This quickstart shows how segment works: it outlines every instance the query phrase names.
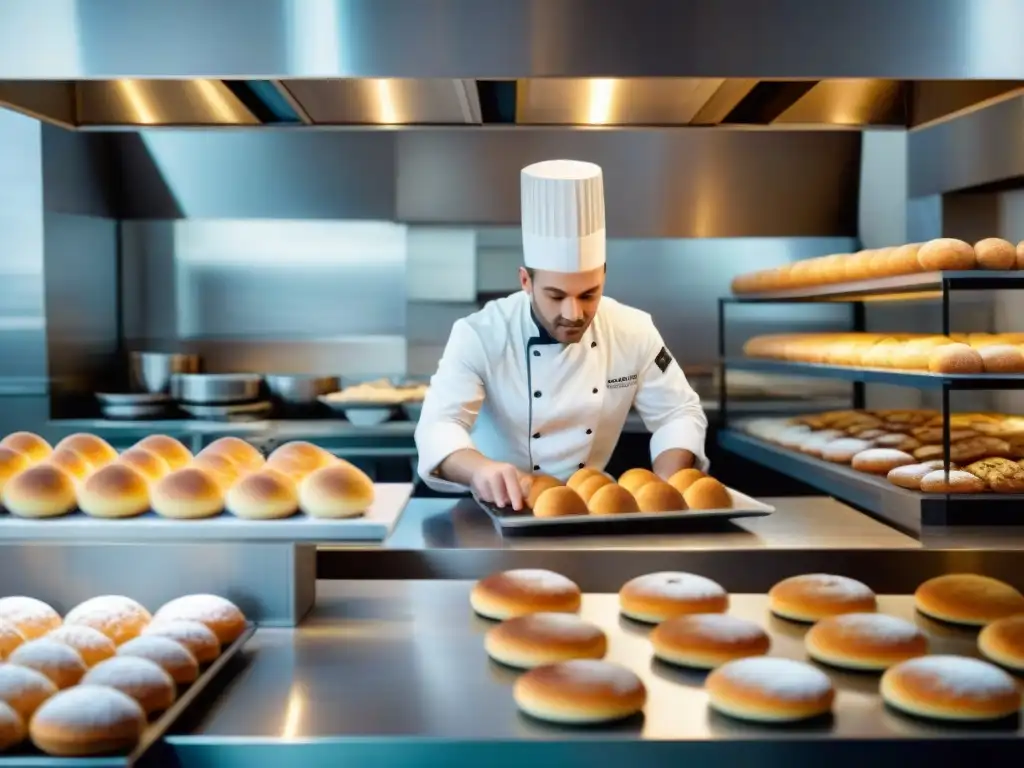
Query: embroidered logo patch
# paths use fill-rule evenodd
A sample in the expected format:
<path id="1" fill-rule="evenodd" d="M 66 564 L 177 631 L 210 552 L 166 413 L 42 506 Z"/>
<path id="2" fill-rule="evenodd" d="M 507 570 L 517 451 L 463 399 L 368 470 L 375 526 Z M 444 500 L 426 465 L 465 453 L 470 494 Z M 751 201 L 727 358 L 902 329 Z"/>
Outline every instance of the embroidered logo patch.
<path id="1" fill-rule="evenodd" d="M 673 359 L 666 347 L 663 346 L 656 357 L 654 362 L 663 373 L 667 370 L 667 368 L 671 363 Z"/>
<path id="2" fill-rule="evenodd" d="M 607 380 L 606 385 L 607 389 L 616 389 L 637 386 L 638 380 L 638 373 L 626 376 L 618 377 Z"/>

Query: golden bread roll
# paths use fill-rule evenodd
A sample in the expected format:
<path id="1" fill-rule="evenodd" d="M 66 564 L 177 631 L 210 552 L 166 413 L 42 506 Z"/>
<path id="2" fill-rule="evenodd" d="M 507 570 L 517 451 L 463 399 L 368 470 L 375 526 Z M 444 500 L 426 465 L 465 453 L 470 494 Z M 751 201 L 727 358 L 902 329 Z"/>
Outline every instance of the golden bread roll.
<path id="1" fill-rule="evenodd" d="M 224 506 L 224 498 L 221 486 L 210 472 L 198 467 L 191 466 L 172 472 L 153 485 L 150 494 L 151 505 L 154 511 L 164 517 L 175 519 L 195 519 L 212 517 L 222 513 Z"/>
<path id="2" fill-rule="evenodd" d="M 640 510 L 636 500 L 630 492 L 616 483 L 611 483 L 600 488 L 592 495 L 588 503 L 589 513 L 595 515 L 609 515 L 638 513 Z"/>
<path id="3" fill-rule="evenodd" d="M 604 475 L 598 469 L 591 467 L 583 467 L 572 474 L 564 485 L 575 490 L 585 481 L 594 476 L 599 476 Z"/>
<path id="4" fill-rule="evenodd" d="M 560 487 L 549 488 L 539 495 L 533 509 L 534 516 L 542 518 L 551 518 L 582 515 L 588 514 L 587 504 L 575 491 L 567 486 L 558 486 Z"/>
<path id="5" fill-rule="evenodd" d="M 529 489 L 526 495 L 526 507 L 532 510 L 541 493 L 550 488 L 561 486 L 562 484 L 558 479 L 548 475 L 532 475 L 529 480 Z"/>
<path id="6" fill-rule="evenodd" d="M 602 659 L 607 651 L 607 637 L 600 628 L 570 613 L 534 613 L 509 619 L 489 630 L 485 639 L 485 650 L 492 659 L 508 666 L 521 669 L 531 669 L 547 664 L 552 664 L 575 659 Z"/>
<path id="7" fill-rule="evenodd" d="M 661 480 L 658 476 L 649 470 L 641 468 L 636 468 L 625 471 L 620 477 L 618 482 L 635 496 L 640 487 L 646 483 Z"/>
<path id="8" fill-rule="evenodd" d="M 640 622 L 656 624 L 674 617 L 693 614 L 724 613 L 729 607 L 729 594 L 717 583 L 699 575 L 682 572 L 656 572 L 637 577 L 627 582 L 619 591 L 620 612 L 627 617 Z"/>
<path id="9" fill-rule="evenodd" d="M 693 510 L 729 509 L 733 507 L 732 498 L 727 488 L 715 478 L 705 477 L 694 482 L 685 492 L 684 499 L 687 507 Z"/>
<path id="10" fill-rule="evenodd" d="M 0 702 L 0 754 L 24 741 L 27 735 L 27 727 L 25 722 L 15 710 L 4 702 Z"/>
<path id="11" fill-rule="evenodd" d="M 87 670 L 86 664 L 76 650 L 60 642 L 46 638 L 41 638 L 26 642 L 17 648 L 8 659 L 9 663 L 32 669 L 46 676 L 59 690 L 77 685 Z"/>
<path id="12" fill-rule="evenodd" d="M 357 516 L 366 513 L 373 503 L 375 496 L 374 484 L 366 474 L 350 463 L 332 459 L 331 463 L 316 470 L 306 476 L 299 485 L 299 501 L 301 510 L 312 517 L 334 519 Z"/>
<path id="13" fill-rule="evenodd" d="M 1000 238 L 986 238 L 976 243 L 974 247 L 978 267 L 991 270 L 1013 270 L 1016 266 L 1016 249 L 1014 245 L 1007 241 Z"/>
<path id="14" fill-rule="evenodd" d="M 995 620 L 1024 612 L 1024 595 L 1009 584 L 993 578 L 975 574 L 964 573 L 944 575 L 927 580 L 919 586 L 914 596 L 916 610 L 928 617 L 949 623 L 970 626 L 983 626 Z"/>
<path id="15" fill-rule="evenodd" d="M 143 635 L 129 641 L 117 648 L 117 656 L 147 659 L 161 667 L 178 686 L 186 687 L 196 680 L 199 674 L 199 664 L 191 652 L 182 645 L 169 638 L 155 635 Z"/>
<path id="16" fill-rule="evenodd" d="M 284 472 L 294 477 L 298 480 L 318 469 L 331 465 L 338 460 L 331 453 L 311 443 L 303 441 L 293 441 L 284 444 L 273 451 L 267 459 L 266 465 Z"/>
<path id="17" fill-rule="evenodd" d="M 137 516 L 149 511 L 149 486 L 144 476 L 127 464 L 112 463 L 96 471 L 82 484 L 78 494 L 78 506 L 81 511 L 93 517 L 102 518 L 124 518 Z"/>
<path id="18" fill-rule="evenodd" d="M 46 635 L 47 639 L 65 644 L 78 652 L 88 668 L 116 655 L 117 649 L 113 641 L 98 630 L 86 625 L 65 624 Z"/>
<path id="19" fill-rule="evenodd" d="M 237 437 L 227 436 L 216 440 L 199 452 L 196 458 L 206 455 L 214 454 L 223 456 L 229 459 L 241 469 L 242 473 L 257 471 L 264 465 L 265 460 L 261 452 L 248 442 Z"/>
<path id="20" fill-rule="evenodd" d="M 0 494 L 8 481 L 16 475 L 30 466 L 29 460 L 26 456 L 8 448 L 0 447 Z"/>
<path id="21" fill-rule="evenodd" d="M 210 663 L 219 657 L 221 650 L 221 645 L 215 633 L 207 626 L 197 621 L 181 620 L 162 620 L 152 622 L 143 629 L 142 637 L 156 636 L 172 640 L 188 650 L 200 665 Z"/>
<path id="22" fill-rule="evenodd" d="M 246 617 L 238 607 L 228 599 L 212 594 L 192 594 L 173 599 L 161 607 L 154 616 L 153 621 L 196 621 L 203 624 L 213 631 L 222 645 L 229 645 L 242 635 L 247 625 Z"/>
<path id="23" fill-rule="evenodd" d="M 66 448 L 60 448 L 49 455 L 45 461 L 45 463 L 56 467 L 64 471 L 77 481 L 85 480 L 93 471 L 93 467 L 79 454 L 73 450 Z"/>
<path id="24" fill-rule="evenodd" d="M 76 433 L 62 439 L 55 447 L 54 451 L 66 448 L 76 452 L 94 468 L 100 468 L 116 460 L 118 456 L 117 451 L 104 440 L 96 435 L 85 433 Z"/>
<path id="25" fill-rule="evenodd" d="M 989 489 L 997 493 L 1019 493 L 1024 492 L 1024 468 L 1018 462 L 1003 458 L 989 458 L 974 462 L 966 466 L 964 469 L 985 482 Z"/>
<path id="26" fill-rule="evenodd" d="M 775 615 L 792 621 L 813 623 L 828 617 L 842 614 L 872 612 L 876 610 L 876 595 L 868 586 L 856 580 L 843 576 L 828 574 L 807 574 L 787 578 L 774 585 L 769 592 L 769 608 Z"/>
<path id="27" fill-rule="evenodd" d="M 218 483 L 222 490 L 226 491 L 239 480 L 243 473 L 240 467 L 228 457 L 221 454 L 211 453 L 203 455 L 201 451 L 192 462 L 190 466 L 204 470 Z"/>
<path id="28" fill-rule="evenodd" d="M 650 638 L 656 658 L 671 664 L 698 669 L 712 669 L 735 659 L 766 654 L 770 648 L 770 637 L 757 623 L 722 613 L 677 616 L 660 623 L 651 633 Z"/>
<path id="29" fill-rule="evenodd" d="M 193 454 L 181 442 L 171 437 L 157 434 L 148 436 L 137 443 L 134 447 L 143 449 L 160 457 L 166 462 L 172 471 L 185 467 L 193 460 Z"/>
<path id="30" fill-rule="evenodd" d="M 27 723 L 41 704 L 56 693 L 58 689 L 48 677 L 33 669 L 13 664 L 0 664 L 0 700 L 16 711 Z"/>
<path id="31" fill-rule="evenodd" d="M 625 719 L 641 712 L 646 702 L 646 690 L 642 682 L 632 671 L 613 663 L 596 660 L 575 660 L 535 668 L 520 676 L 515 683 L 513 694 L 517 705 L 526 714 L 539 719 L 562 724 L 593 724 Z"/>
<path id="32" fill-rule="evenodd" d="M 614 480 L 606 475 L 602 474 L 596 474 L 587 478 L 575 488 L 576 492 L 585 503 L 588 503 L 596 491 L 605 486 L 610 484 L 614 484 Z"/>
<path id="33" fill-rule="evenodd" d="M 75 481 L 69 474 L 57 467 L 46 464 L 36 464 L 15 476 L 3 486 L 3 505 L 11 514 L 26 518 L 49 518 L 65 515 L 75 509 L 77 503 Z"/>
<path id="34" fill-rule="evenodd" d="M 990 663 L 972 658 L 944 655 L 937 655 L 911 659 L 888 669 L 881 678 L 880 693 L 887 704 L 910 715 L 941 720 L 970 721 L 996 720 L 1016 714 L 1021 705 L 1021 695 L 1016 682 L 1010 675 Z"/>
<path id="35" fill-rule="evenodd" d="M 171 468 L 167 461 L 157 454 L 146 449 L 135 446 L 127 450 L 119 456 L 117 463 L 128 466 L 140 473 L 150 483 L 160 480 L 170 472 Z"/>
<path id="36" fill-rule="evenodd" d="M 993 344 L 982 348 L 978 350 L 986 373 L 1017 373 L 1024 372 L 1024 354 L 1020 347 L 1007 344 Z"/>
<path id="37" fill-rule="evenodd" d="M 15 627 L 26 640 L 36 639 L 44 636 L 62 624 L 61 616 L 49 605 L 35 598 L 19 596 L 0 597 L 0 620 Z"/>
<path id="38" fill-rule="evenodd" d="M 924 464 L 914 464 L 899 466 L 891 470 L 887 475 L 888 481 L 894 485 L 906 489 L 919 491 L 921 486 L 921 482 L 926 475 L 935 470 Z"/>
<path id="39" fill-rule="evenodd" d="M 855 455 L 872 447 L 872 443 L 870 441 L 853 438 L 840 438 L 829 443 L 822 449 L 821 456 L 824 460 L 835 463 L 849 464 Z"/>
<path id="40" fill-rule="evenodd" d="M 1016 249 L 1016 269 L 1024 269 L 1024 241 L 1022 241 L 1017 244 Z"/>
<path id="41" fill-rule="evenodd" d="M 854 470 L 877 475 L 886 475 L 895 468 L 914 464 L 916 461 L 913 456 L 905 452 L 889 448 L 871 448 L 857 454 L 852 458 L 851 465 Z"/>
<path id="42" fill-rule="evenodd" d="M 686 490 L 695 482 L 708 476 L 704 472 L 695 468 L 686 468 L 676 472 L 666 481 L 681 494 L 685 494 Z"/>
<path id="43" fill-rule="evenodd" d="M 920 490 L 924 493 L 947 493 L 951 494 L 962 493 L 980 493 L 987 490 L 986 483 L 967 471 L 951 470 L 947 473 L 943 470 L 934 470 L 923 477 L 920 482 Z"/>
<path id="44" fill-rule="evenodd" d="M 136 601 L 128 597 L 119 595 L 102 595 L 84 601 L 68 612 L 64 619 L 64 626 L 87 626 L 97 630 L 109 638 L 117 646 L 139 635 L 152 619 L 149 611 Z"/>
<path id="45" fill-rule="evenodd" d="M 48 442 L 34 433 L 20 431 L 8 435 L 0 441 L 0 446 L 24 455 L 30 464 L 35 464 L 43 460 L 52 453 L 52 448 Z"/>
<path id="46" fill-rule="evenodd" d="M 102 662 L 88 671 L 82 680 L 83 685 L 104 686 L 118 690 L 134 699 L 147 715 L 165 711 L 172 705 L 176 697 L 176 686 L 170 675 L 157 664 L 147 659 L 129 656 L 117 656 Z"/>
<path id="47" fill-rule="evenodd" d="M 922 245 L 918 252 L 918 261 L 923 271 L 953 271 L 974 269 L 977 265 L 977 258 L 973 247 L 964 241 L 950 238 L 940 238 L 928 242 Z"/>
<path id="48" fill-rule="evenodd" d="M 865 671 L 879 671 L 906 660 L 928 654 L 928 638 L 912 623 L 899 618 L 877 613 L 847 613 L 823 619 L 812 626 L 805 636 L 805 646 L 809 656 L 815 660 L 835 667 Z"/>
<path id="49" fill-rule="evenodd" d="M 738 719 L 770 723 L 794 722 L 829 714 L 836 694 L 830 678 L 820 670 L 808 664 L 790 659 L 755 656 L 729 662 L 715 669 L 708 677 L 705 684 L 710 706 L 718 712 Z"/>
<path id="50" fill-rule="evenodd" d="M 930 352 L 928 370 L 933 373 L 966 374 L 976 374 L 984 372 L 984 361 L 980 353 L 969 345 L 961 343 L 952 343 L 935 348 Z"/>
<path id="51" fill-rule="evenodd" d="M 0 661 L 5 660 L 13 650 L 25 642 L 26 638 L 21 633 L 14 624 L 0 619 Z"/>
<path id="52" fill-rule="evenodd" d="M 662 512 L 675 512 L 687 509 L 682 495 L 677 490 L 667 483 L 660 480 L 644 483 L 634 494 L 638 506 L 641 512 L 657 513 Z"/>
<path id="53" fill-rule="evenodd" d="M 231 487 L 226 496 L 226 509 L 239 518 L 261 520 L 282 519 L 297 514 L 299 507 L 298 489 L 294 482 L 283 474 L 270 470 L 254 472 L 241 479 Z"/>
<path id="54" fill-rule="evenodd" d="M 1003 667 L 1016 671 L 1024 670 L 1024 613 L 998 619 L 988 624 L 983 628 L 978 637 L 978 648 L 984 656 Z"/>
<path id="55" fill-rule="evenodd" d="M 57 757 L 80 757 L 129 752 L 138 742 L 147 724 L 145 714 L 136 701 L 120 691 L 104 686 L 87 685 L 60 692 L 48 700 L 38 709 L 29 726 L 30 738 L 36 747 L 47 754 Z"/>
<path id="56" fill-rule="evenodd" d="M 893 248 L 880 248 L 873 251 L 868 263 L 868 271 L 871 277 L 885 277 L 891 275 L 890 268 L 890 258 Z"/>
<path id="57" fill-rule="evenodd" d="M 470 598 L 471 606 L 476 613 L 487 618 L 501 620 L 534 613 L 551 612 L 574 613 L 579 610 L 582 598 L 581 590 L 574 582 L 558 573 L 541 569 L 518 569 L 493 574 L 477 582 L 473 587 Z"/>
<path id="58" fill-rule="evenodd" d="M 888 273 L 895 276 L 913 274 L 922 271 L 918 256 L 921 245 L 920 243 L 914 243 L 896 247 L 890 252 L 888 262 Z"/>

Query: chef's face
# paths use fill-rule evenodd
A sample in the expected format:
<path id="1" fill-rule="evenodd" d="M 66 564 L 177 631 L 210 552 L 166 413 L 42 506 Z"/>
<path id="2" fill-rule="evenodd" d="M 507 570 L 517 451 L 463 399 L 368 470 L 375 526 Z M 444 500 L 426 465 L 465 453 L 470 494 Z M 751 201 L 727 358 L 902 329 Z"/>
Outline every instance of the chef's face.
<path id="1" fill-rule="evenodd" d="M 540 270 L 529 271 L 520 267 L 521 286 L 530 295 L 535 314 L 551 336 L 561 343 L 574 343 L 579 341 L 593 320 L 601 298 L 605 281 L 605 267 L 578 273 L 564 273 Z"/>

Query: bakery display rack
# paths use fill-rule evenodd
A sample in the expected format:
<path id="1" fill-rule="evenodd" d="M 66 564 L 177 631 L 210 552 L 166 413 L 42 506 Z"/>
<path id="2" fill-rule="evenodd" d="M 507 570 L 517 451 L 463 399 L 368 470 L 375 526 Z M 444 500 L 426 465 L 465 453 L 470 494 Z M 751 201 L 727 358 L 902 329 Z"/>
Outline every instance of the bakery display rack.
<path id="1" fill-rule="evenodd" d="M 762 443 L 728 429 L 728 400 L 727 375 L 728 370 L 850 381 L 853 385 L 850 408 L 865 408 L 865 384 L 873 383 L 940 391 L 941 400 L 943 460 L 950 462 L 950 393 L 954 391 L 992 391 L 1024 389 L 1024 373 L 953 374 L 860 367 L 728 356 L 727 309 L 734 305 L 773 303 L 850 303 L 852 332 L 865 332 L 865 304 L 872 301 L 941 300 L 941 335 L 950 334 L 951 295 L 960 291 L 1024 290 L 1024 271 L 973 270 L 918 273 L 820 285 L 735 294 L 718 298 L 718 320 L 720 369 L 718 398 L 721 426 L 719 445 L 783 473 L 801 478 L 821 490 L 895 522 L 914 532 L 926 525 L 982 524 L 980 514 L 991 524 L 1020 524 L 1020 515 L 1007 505 L 1019 506 L 1020 496 L 972 495 L 928 495 L 910 492 L 910 499 L 903 499 L 895 486 L 868 492 L 874 481 L 855 472 L 856 483 L 830 462 L 809 463 L 817 460 Z M 917 507 L 916 514 L 894 513 L 905 505 Z"/>

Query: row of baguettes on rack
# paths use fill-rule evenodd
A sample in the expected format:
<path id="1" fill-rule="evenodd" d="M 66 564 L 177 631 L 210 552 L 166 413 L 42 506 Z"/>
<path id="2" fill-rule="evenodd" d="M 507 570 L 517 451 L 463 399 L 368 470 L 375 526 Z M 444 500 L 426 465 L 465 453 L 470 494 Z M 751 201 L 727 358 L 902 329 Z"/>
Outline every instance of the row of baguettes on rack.
<path id="1" fill-rule="evenodd" d="M 877 278 L 901 276 L 924 272 L 970 270 L 974 269 L 1005 270 L 1024 269 L 1024 241 L 1016 245 L 999 238 L 989 238 L 979 241 L 973 246 L 964 241 L 948 238 L 942 238 L 923 243 L 916 243 L 899 246 L 867 250 L 849 254 L 835 254 L 803 260 L 775 268 L 739 275 L 732 282 L 732 292 L 738 295 L 773 291 L 816 287 Z"/>
<path id="2" fill-rule="evenodd" d="M 1024 373 L 1024 333 L 983 333 L 942 335 L 865 333 L 807 333 L 756 336 L 745 342 L 744 352 L 748 357 L 865 368 L 887 368 L 896 370 L 955 374 Z"/>
<path id="3" fill-rule="evenodd" d="M 23 518 L 49 518 L 63 516 L 77 509 L 95 518 L 130 518 L 152 510 L 163 517 L 178 519 L 210 518 L 226 510 L 238 517 L 254 520 L 282 519 L 300 512 L 319 518 L 344 518 L 363 514 L 374 501 L 374 484 L 361 470 L 309 442 L 295 441 L 281 445 L 266 458 L 253 445 L 232 436 L 216 440 L 194 456 L 181 442 L 164 435 L 151 435 L 121 454 L 96 434 L 78 433 L 65 438 L 53 447 L 36 434 L 18 431 L 0 440 L 0 493 L 5 511 Z"/>
<path id="4" fill-rule="evenodd" d="M 950 447 L 951 471 L 946 475 L 943 458 L 941 414 L 926 410 L 851 410 L 838 411 L 781 419 L 756 419 L 743 423 L 740 428 L 750 435 L 783 448 L 838 464 L 849 465 L 855 470 L 887 478 L 893 484 L 903 488 L 930 493 L 1024 493 L 1024 417 L 986 413 L 958 414 L 950 416 Z"/>

